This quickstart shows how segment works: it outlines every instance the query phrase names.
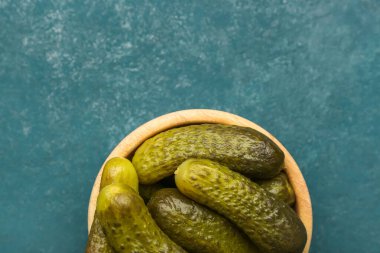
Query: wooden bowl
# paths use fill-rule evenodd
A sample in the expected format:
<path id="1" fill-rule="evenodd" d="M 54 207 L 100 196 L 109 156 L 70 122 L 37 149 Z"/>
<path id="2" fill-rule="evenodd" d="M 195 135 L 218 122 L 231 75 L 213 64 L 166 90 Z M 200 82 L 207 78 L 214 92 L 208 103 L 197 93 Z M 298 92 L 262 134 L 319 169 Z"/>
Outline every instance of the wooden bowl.
<path id="1" fill-rule="evenodd" d="M 221 111 L 202 109 L 193 109 L 174 112 L 156 118 L 142 125 L 125 137 L 113 150 L 107 158 L 105 162 L 111 158 L 118 156 L 126 157 L 130 157 L 139 146 L 147 139 L 161 132 L 169 129 L 175 127 L 186 125 L 204 123 L 216 123 L 245 126 L 255 129 L 266 135 L 281 148 L 285 155 L 285 170 L 294 189 L 296 197 L 296 201 L 295 210 L 303 222 L 306 228 L 308 237 L 307 243 L 303 253 L 308 253 L 309 251 L 312 234 L 312 211 L 311 202 L 307 186 L 300 170 L 294 159 L 286 149 L 277 139 L 264 129 L 252 122 L 239 116 L 229 113 Z M 96 203 L 99 190 L 101 175 L 104 165 L 104 163 L 96 178 L 90 197 L 88 212 L 88 231 L 90 231 L 96 206 Z"/>

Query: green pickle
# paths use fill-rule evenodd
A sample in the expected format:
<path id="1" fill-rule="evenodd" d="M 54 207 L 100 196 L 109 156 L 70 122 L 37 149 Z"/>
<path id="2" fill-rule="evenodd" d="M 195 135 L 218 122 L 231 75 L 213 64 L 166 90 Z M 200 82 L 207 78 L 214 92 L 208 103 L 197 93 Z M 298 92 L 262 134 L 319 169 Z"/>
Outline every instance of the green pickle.
<path id="1" fill-rule="evenodd" d="M 154 193 L 164 188 L 161 184 L 155 183 L 157 184 L 147 185 L 139 185 L 139 193 L 140 195 L 143 199 L 145 203 L 149 203 L 148 202 L 151 198 Z"/>
<path id="2" fill-rule="evenodd" d="M 119 253 L 184 253 L 187 252 L 175 243 L 160 229 L 151 216 L 141 197 L 130 187 L 126 185 L 114 183 L 102 189 L 99 195 L 97 203 L 97 210 L 100 222 L 111 246 Z"/>
<path id="3" fill-rule="evenodd" d="M 137 192 L 138 192 L 138 177 L 135 169 L 132 163 L 128 159 L 120 157 L 114 157 L 107 161 L 103 169 L 101 180 L 100 189 L 104 188 L 104 187 L 113 183 L 120 183 L 127 184 Z"/>
<path id="4" fill-rule="evenodd" d="M 307 238 L 306 230 L 302 222 L 294 211 L 289 206 L 272 195 L 255 183 L 243 176 L 218 163 L 204 159 L 189 159 L 181 164 L 175 172 L 175 179 L 178 189 L 186 196 L 212 209 L 221 214 L 230 220 L 246 233 L 262 253 L 300 253 L 303 251 Z"/>
<path id="5" fill-rule="evenodd" d="M 252 178 L 261 179 L 266 179 L 274 177 L 280 172 L 282 164 L 284 160 L 284 154 L 278 146 L 271 140 L 263 134 L 251 128 L 231 125 L 211 124 L 202 124 L 200 125 L 193 125 L 171 129 L 160 133 L 147 140 L 137 149 L 133 158 L 132 162 L 136 169 L 141 184 L 152 184 L 162 179 L 171 175 L 181 163 L 190 158 L 201 158 L 213 160 L 223 164 L 233 170 Z"/>
<path id="6" fill-rule="evenodd" d="M 124 158 L 119 157 L 115 157 L 107 161 L 103 169 L 102 175 L 101 179 L 100 190 L 104 188 L 104 187 L 113 183 L 121 183 L 126 184 L 133 188 L 136 191 L 138 191 L 138 180 L 136 172 L 131 162 Z M 94 219 L 91 228 L 86 247 L 86 253 L 114 253 L 114 251 L 109 244 L 101 226 L 98 216 L 97 211 L 95 211 Z"/>
<path id="7" fill-rule="evenodd" d="M 181 194 L 177 189 L 171 188 L 168 188 L 157 191 L 151 198 L 147 206 L 152 216 L 161 229 L 174 241 L 190 252 L 205 253 L 257 253 L 257 250 L 248 237 L 233 224 L 225 218 Z"/>
<path id="8" fill-rule="evenodd" d="M 291 185 L 285 172 L 281 172 L 280 174 L 273 178 L 272 179 L 255 181 L 258 184 L 264 189 L 272 194 L 289 205 L 289 206 L 293 206 L 295 202 L 295 194 L 292 186 Z"/>
<path id="9" fill-rule="evenodd" d="M 106 237 L 104 233 L 101 225 L 97 215 L 95 215 L 94 218 L 91 228 L 86 247 L 86 253 L 114 253 L 114 251 L 109 245 Z"/>

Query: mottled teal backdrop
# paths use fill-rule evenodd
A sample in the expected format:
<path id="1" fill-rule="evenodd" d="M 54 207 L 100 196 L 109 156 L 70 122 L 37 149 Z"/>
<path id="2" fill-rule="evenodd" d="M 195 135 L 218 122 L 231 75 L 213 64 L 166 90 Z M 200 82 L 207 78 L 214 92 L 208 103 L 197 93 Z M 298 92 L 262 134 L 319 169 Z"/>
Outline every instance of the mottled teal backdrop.
<path id="1" fill-rule="evenodd" d="M 103 161 L 114 146 L 127 134 L 141 124 L 159 115 L 186 108 L 213 108 L 235 113 L 256 122 L 274 134 L 292 153 L 300 166 L 310 189 L 314 211 L 314 233 L 311 253 L 380 253 L 380 108 L 380 2 L 376 0 L 265 0 L 180 1 L 176 0 L 115 0 L 99 1 L 91 0 L 29 1 L 0 0 L 0 84 L 1 90 L 0 145 L 1 164 L 0 177 L 0 245 L 2 253 L 25 252 L 83 253 L 87 236 L 87 205 L 93 181 Z"/>

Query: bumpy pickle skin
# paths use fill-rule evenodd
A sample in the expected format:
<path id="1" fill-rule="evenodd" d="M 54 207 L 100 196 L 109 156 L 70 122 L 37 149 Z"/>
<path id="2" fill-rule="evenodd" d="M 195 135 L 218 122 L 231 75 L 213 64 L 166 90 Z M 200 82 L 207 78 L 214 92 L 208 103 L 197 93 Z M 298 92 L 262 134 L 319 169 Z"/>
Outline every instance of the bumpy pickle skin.
<path id="1" fill-rule="evenodd" d="M 152 216 L 161 229 L 175 242 L 190 252 L 203 253 L 258 253 L 258 251 L 247 236 L 228 220 L 215 212 L 186 197 L 174 188 L 167 188 L 157 191 L 152 197 L 147 206 Z"/>
<path id="2" fill-rule="evenodd" d="M 136 151 L 132 161 L 136 169 L 141 184 L 152 184 L 172 174 L 181 163 L 187 159 L 192 158 L 201 158 L 213 160 L 225 165 L 231 169 L 252 178 L 263 179 L 272 178 L 280 172 L 282 164 L 284 160 L 284 154 L 278 146 L 266 136 L 259 132 L 251 128 L 231 125 L 211 124 L 203 124 L 199 125 L 193 125 L 171 129 L 160 133 L 145 141 Z"/>
<path id="3" fill-rule="evenodd" d="M 285 172 L 281 172 L 280 174 L 273 178 L 272 179 L 255 181 L 258 184 L 264 189 L 272 194 L 289 205 L 289 206 L 293 206 L 295 203 L 295 195 L 293 187 L 291 185 Z"/>
<path id="4" fill-rule="evenodd" d="M 86 253 L 115 253 L 113 249 L 109 245 L 99 220 L 96 214 L 95 215 L 91 228 L 86 247 Z"/>
<path id="5" fill-rule="evenodd" d="M 294 211 L 286 204 L 282 201 L 277 200 L 274 196 L 263 189 L 258 185 L 240 174 L 230 170 L 225 166 L 209 160 L 203 159 L 189 159 L 180 165 L 175 173 L 175 179 L 178 189 L 185 195 L 201 204 L 205 205 L 221 214 L 233 222 L 249 236 L 262 253 L 300 253 L 303 251 L 307 238 L 306 230 L 302 222 Z"/>
<path id="6" fill-rule="evenodd" d="M 186 251 L 176 244 L 160 229 L 151 216 L 141 197 L 130 187 L 126 185 L 114 183 L 102 189 L 99 195 L 97 203 L 97 210 L 99 219 L 110 245 L 119 253 L 134 253 L 138 252 L 151 253 L 185 253 Z"/>
<path id="7" fill-rule="evenodd" d="M 138 191 L 138 178 L 135 169 L 133 165 L 130 161 L 125 158 L 119 157 L 115 157 L 107 161 L 103 169 L 102 175 L 101 179 L 100 190 L 104 188 L 104 187 L 113 183 L 120 183 L 128 185 L 136 191 Z M 114 251 L 110 245 L 109 245 L 100 223 L 97 212 L 95 212 L 94 220 L 93 221 L 87 243 L 86 248 L 86 253 L 114 253 Z"/>

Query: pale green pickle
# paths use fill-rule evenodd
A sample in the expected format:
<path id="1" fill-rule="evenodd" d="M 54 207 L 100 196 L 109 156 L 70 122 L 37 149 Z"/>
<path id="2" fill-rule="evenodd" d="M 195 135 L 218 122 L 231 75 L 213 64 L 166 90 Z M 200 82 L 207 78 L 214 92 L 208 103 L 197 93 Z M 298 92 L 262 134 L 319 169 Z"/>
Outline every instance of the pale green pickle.
<path id="1" fill-rule="evenodd" d="M 186 251 L 172 241 L 157 225 L 151 216 L 141 197 L 129 186 L 121 184 L 112 184 L 107 186 L 100 192 L 97 203 L 97 210 L 99 219 L 110 245 L 114 248 L 117 253 L 185 253 Z"/>
<path id="2" fill-rule="evenodd" d="M 120 157 L 115 157 L 107 161 L 103 169 L 102 175 L 101 179 L 100 190 L 104 188 L 104 187 L 113 183 L 122 183 L 128 185 L 138 192 L 138 180 L 136 172 L 132 163 L 128 159 Z M 114 253 L 114 251 L 108 243 L 106 236 L 103 231 L 98 216 L 97 212 L 96 210 L 87 243 L 86 248 L 86 253 Z"/>

